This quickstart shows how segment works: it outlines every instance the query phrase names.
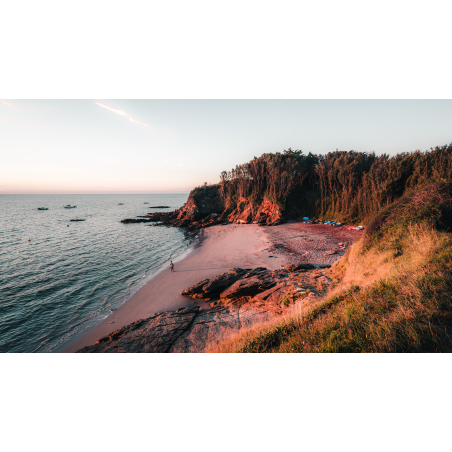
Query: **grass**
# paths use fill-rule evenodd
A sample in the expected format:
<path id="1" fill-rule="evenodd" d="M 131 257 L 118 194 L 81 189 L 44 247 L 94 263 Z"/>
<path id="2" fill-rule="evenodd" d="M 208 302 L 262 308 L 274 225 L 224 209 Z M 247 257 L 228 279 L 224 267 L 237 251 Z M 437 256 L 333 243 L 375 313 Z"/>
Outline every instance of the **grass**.
<path id="1" fill-rule="evenodd" d="M 450 233 L 438 231 L 428 217 L 416 218 L 417 224 L 406 223 L 406 214 L 401 221 L 396 215 L 378 236 L 378 241 L 363 237 L 348 250 L 345 256 L 330 269 L 330 276 L 334 282 L 331 292 L 320 301 L 311 302 L 294 313 L 267 324 L 240 333 L 210 351 L 217 352 L 450 352 L 452 348 L 452 237 Z M 426 209 L 427 214 L 431 215 L 431 209 Z"/>

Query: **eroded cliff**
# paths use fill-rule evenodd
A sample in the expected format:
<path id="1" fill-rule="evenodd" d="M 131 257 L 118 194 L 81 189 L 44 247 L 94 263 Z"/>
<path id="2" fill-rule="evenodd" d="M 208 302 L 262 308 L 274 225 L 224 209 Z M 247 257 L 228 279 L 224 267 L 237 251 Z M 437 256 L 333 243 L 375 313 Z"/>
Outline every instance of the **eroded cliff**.
<path id="1" fill-rule="evenodd" d="M 239 223 L 246 224 L 251 223 L 263 225 L 275 225 L 285 222 L 285 217 L 280 207 L 276 204 L 266 199 L 258 202 L 242 198 L 235 200 L 222 196 L 219 184 L 211 186 L 199 187 L 191 192 L 186 203 L 181 208 L 171 212 L 155 212 L 133 219 L 123 219 L 122 223 L 154 223 L 158 225 L 164 225 L 184 227 L 191 229 L 197 229 L 221 223 Z"/>

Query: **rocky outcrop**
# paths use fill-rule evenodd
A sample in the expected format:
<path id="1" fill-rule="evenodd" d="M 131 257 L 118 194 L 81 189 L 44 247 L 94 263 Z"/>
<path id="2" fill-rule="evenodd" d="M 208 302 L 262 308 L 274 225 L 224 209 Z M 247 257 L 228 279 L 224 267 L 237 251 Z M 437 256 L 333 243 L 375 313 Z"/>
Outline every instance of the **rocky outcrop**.
<path id="1" fill-rule="evenodd" d="M 196 298 L 222 297 L 211 303 L 212 309 L 202 310 L 197 306 L 182 308 L 173 312 L 158 313 L 146 319 L 139 320 L 117 330 L 101 339 L 95 344 L 85 347 L 78 351 L 83 353 L 144 352 L 162 353 L 171 352 L 203 352 L 225 340 L 242 329 L 271 320 L 278 316 L 317 299 L 326 289 L 331 281 L 325 274 L 325 270 L 302 268 L 296 271 L 289 272 L 285 269 L 271 271 L 262 267 L 252 269 L 235 268 L 223 274 L 204 280 L 185 290 L 182 294 Z"/>
<path id="2" fill-rule="evenodd" d="M 182 292 L 182 294 L 196 298 L 202 298 L 207 301 L 212 301 L 210 306 L 221 306 L 233 304 L 242 304 L 249 303 L 258 308 L 266 310 L 276 315 L 280 315 L 298 303 L 312 300 L 323 294 L 331 281 L 324 276 L 324 271 L 310 264 L 300 264 L 289 266 L 291 270 L 283 269 L 271 271 L 265 268 L 261 267 L 253 269 L 235 269 L 211 279 L 204 280 Z M 228 286 L 218 294 L 219 289 L 227 285 Z M 216 289 L 209 292 L 208 287 L 213 287 Z"/>
<path id="3" fill-rule="evenodd" d="M 193 298 L 200 298 L 208 300 L 220 296 L 220 293 L 239 279 L 251 271 L 239 268 L 234 268 L 225 273 L 214 277 L 210 279 L 206 279 L 184 290 L 181 294 Z"/>
<path id="4" fill-rule="evenodd" d="M 288 272 L 292 272 L 300 270 L 311 270 L 317 268 L 313 265 L 308 263 L 300 263 L 298 264 L 290 264 L 285 267 L 285 268 Z"/>
<path id="5" fill-rule="evenodd" d="M 259 324 L 267 322 L 275 318 L 274 314 L 268 311 L 257 308 L 251 304 L 247 303 L 243 304 L 234 304 L 225 306 L 221 305 L 207 311 L 201 311 L 195 318 L 191 326 L 179 336 L 169 351 L 177 353 L 188 352 L 196 353 L 203 352 L 214 346 L 226 340 L 243 329 L 250 328 L 255 324 Z"/>
<path id="6" fill-rule="evenodd" d="M 183 227 L 190 229 L 198 229 L 220 224 L 230 223 L 247 224 L 252 223 L 262 225 L 276 225 L 286 221 L 279 206 L 267 200 L 260 202 L 252 202 L 244 198 L 239 198 L 236 202 L 229 199 L 222 199 L 218 186 L 209 186 L 207 187 L 200 187 L 192 191 L 187 201 L 182 207 L 171 212 L 156 212 L 132 219 L 123 219 L 121 222 L 125 224 L 132 223 L 153 223 L 157 225 L 161 225 Z M 166 206 L 157 206 L 154 208 L 161 207 Z"/>
<path id="7" fill-rule="evenodd" d="M 262 274 L 254 276 L 248 278 L 244 278 L 237 281 L 225 290 L 220 294 L 220 298 L 227 299 L 250 296 L 251 297 L 272 287 L 276 284 L 275 280 L 271 276 L 271 274 Z"/>
<path id="8" fill-rule="evenodd" d="M 183 308 L 173 312 L 159 313 L 146 319 L 140 320 L 124 327 L 99 340 L 96 344 L 82 348 L 77 353 L 162 353 L 173 352 L 177 353 L 190 352 L 203 352 L 223 341 L 244 328 L 250 327 L 254 324 L 268 321 L 274 318 L 274 314 L 248 304 L 236 305 L 221 306 L 205 311 L 200 311 L 198 307 Z"/>
<path id="9" fill-rule="evenodd" d="M 146 319 L 140 320 L 132 323 L 114 332 L 98 341 L 94 345 L 85 347 L 77 352 L 151 352 L 162 353 L 167 352 L 177 339 L 189 326 L 193 321 L 199 310 L 199 306 L 190 308 L 185 308 L 172 312 L 159 313 Z"/>
<path id="10" fill-rule="evenodd" d="M 236 208 L 227 217 L 228 221 L 235 223 L 243 223 L 250 224 L 248 223 L 261 224 L 270 224 L 275 225 L 284 222 L 283 215 L 279 206 L 265 199 L 260 203 L 250 202 L 245 198 L 239 198 Z"/>

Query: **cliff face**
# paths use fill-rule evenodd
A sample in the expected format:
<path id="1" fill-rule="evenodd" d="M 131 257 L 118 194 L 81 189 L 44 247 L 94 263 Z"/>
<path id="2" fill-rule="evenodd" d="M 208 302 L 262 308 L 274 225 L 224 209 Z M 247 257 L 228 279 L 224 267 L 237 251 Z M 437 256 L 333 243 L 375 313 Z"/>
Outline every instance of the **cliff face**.
<path id="1" fill-rule="evenodd" d="M 260 202 L 252 202 L 243 197 L 237 200 L 225 199 L 221 196 L 219 186 L 211 186 L 207 187 L 201 187 L 192 191 L 187 201 L 181 208 L 171 212 L 161 212 L 151 213 L 137 219 L 128 219 L 122 220 L 123 223 L 152 222 L 161 222 L 157 224 L 184 227 L 192 229 L 196 229 L 226 222 L 237 223 L 253 223 L 263 225 L 274 225 L 284 222 L 284 216 L 279 206 L 267 200 Z"/>
<path id="2" fill-rule="evenodd" d="M 192 222 L 197 221 L 212 214 L 221 215 L 226 207 L 218 189 L 215 187 L 209 187 L 209 190 L 197 189 L 191 192 L 187 201 L 179 210 L 177 218 L 179 220 L 184 220 Z"/>
<path id="3" fill-rule="evenodd" d="M 219 185 L 204 187 L 200 187 L 192 191 L 186 203 L 179 210 L 177 220 L 192 223 L 205 223 L 213 220 L 217 223 L 221 222 L 244 223 L 267 224 L 273 224 L 283 222 L 283 215 L 279 206 L 265 199 L 261 202 L 252 202 L 245 198 L 241 198 L 234 200 L 222 197 Z"/>
<path id="4" fill-rule="evenodd" d="M 239 198 L 233 211 L 227 217 L 228 221 L 235 223 L 254 223 L 261 224 L 279 223 L 283 221 L 283 215 L 278 205 L 275 204 L 267 200 L 264 200 L 260 203 L 251 202 L 244 198 Z"/>

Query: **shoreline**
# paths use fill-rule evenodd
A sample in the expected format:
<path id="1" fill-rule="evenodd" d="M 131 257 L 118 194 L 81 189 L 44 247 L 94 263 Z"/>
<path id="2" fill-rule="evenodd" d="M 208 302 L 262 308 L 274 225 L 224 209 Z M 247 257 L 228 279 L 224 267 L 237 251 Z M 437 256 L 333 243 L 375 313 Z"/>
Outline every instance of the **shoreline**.
<path id="1" fill-rule="evenodd" d="M 200 306 L 201 310 L 210 308 L 209 302 L 197 300 L 180 295 L 183 290 L 200 281 L 226 272 L 233 267 L 252 268 L 261 266 L 271 269 L 277 269 L 286 264 L 286 256 L 270 257 L 268 252 L 263 252 L 272 242 L 265 228 L 260 227 L 254 224 L 240 225 L 231 224 L 226 226 L 218 225 L 205 229 L 199 241 L 191 247 L 188 255 L 184 256 L 185 252 L 173 260 L 175 270 L 172 274 L 168 268 L 159 269 L 148 282 L 135 292 L 126 302 L 103 321 L 78 339 L 72 342 L 62 349 L 59 353 L 70 353 L 75 352 L 87 345 L 95 345 L 96 341 L 112 332 L 137 320 L 147 318 L 159 312 L 174 311 L 183 307 Z"/>

